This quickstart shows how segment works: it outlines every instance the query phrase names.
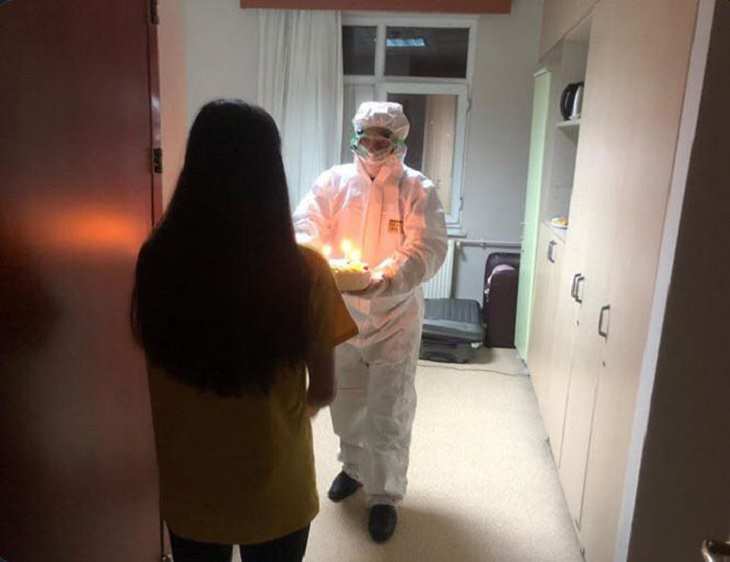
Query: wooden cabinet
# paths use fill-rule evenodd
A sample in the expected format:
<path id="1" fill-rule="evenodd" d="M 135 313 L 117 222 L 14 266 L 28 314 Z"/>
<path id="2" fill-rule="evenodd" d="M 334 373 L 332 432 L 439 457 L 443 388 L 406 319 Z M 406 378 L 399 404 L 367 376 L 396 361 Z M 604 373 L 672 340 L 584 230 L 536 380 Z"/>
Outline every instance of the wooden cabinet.
<path id="1" fill-rule="evenodd" d="M 530 372 L 540 408 L 544 412 L 552 367 L 550 363 L 552 342 L 556 324 L 557 298 L 560 287 L 562 260 L 565 246 L 562 233 L 556 233 L 552 227 L 543 223 L 539 228 L 536 262 L 535 267 L 535 292 L 538 297 L 534 300 L 531 328 L 527 359 L 530 366 Z"/>
<path id="2" fill-rule="evenodd" d="M 601 31 L 600 49 L 604 63 L 594 77 L 608 93 L 599 101 L 604 117 L 595 125 L 602 139 L 609 139 L 613 148 L 610 153 L 592 160 L 594 179 L 592 189 L 610 198 L 611 216 L 606 275 L 606 296 L 596 306 L 611 306 L 604 316 L 604 351 L 596 389 L 589 454 L 586 466 L 580 534 L 589 561 L 612 560 L 624 485 L 624 474 L 633 424 L 637 391 L 655 287 L 662 232 L 672 174 L 697 8 L 694 1 L 672 2 L 670 9 L 662 0 L 642 0 L 641 4 L 625 0 L 607 2 L 603 0 L 595 11 L 594 23 Z M 590 153 L 600 154 L 603 150 L 596 146 Z"/>
<path id="3" fill-rule="evenodd" d="M 624 475 L 633 426 L 635 404 L 655 287 L 662 232 L 675 153 L 697 6 L 695 1 L 631 0 L 570 1 L 546 0 L 542 52 L 552 47 L 592 7 L 585 81 L 586 86 L 581 123 L 570 196 L 570 224 L 561 258 L 559 280 L 535 284 L 533 300 L 552 315 L 550 331 L 542 324 L 533 323 L 527 360 L 569 508 L 588 562 L 613 561 L 624 488 Z M 546 166 L 566 170 L 572 166 L 554 147 L 550 156 L 563 162 L 547 161 Z"/>
<path id="4" fill-rule="evenodd" d="M 593 17 L 586 70 L 586 91 L 571 201 L 566 278 L 576 279 L 573 299 L 581 302 L 576 310 L 565 310 L 561 323 L 563 337 L 555 341 L 572 346 L 554 350 L 554 354 L 564 354 L 568 357 L 554 374 L 555 388 L 552 399 L 564 404 L 563 417 L 549 422 L 563 427 L 558 466 L 568 506 L 577 529 L 581 527 L 585 477 L 591 439 L 595 400 L 605 352 L 605 339 L 599 335 L 597 324 L 601 308 L 606 306 L 612 237 L 615 223 L 615 198 L 613 192 L 597 188 L 604 180 L 595 174 L 607 162 L 606 151 L 596 150 L 605 134 L 612 116 L 600 110 L 606 103 L 607 98 L 614 94 L 609 75 L 602 71 L 610 62 L 610 53 L 606 48 L 605 36 L 609 31 L 599 18 Z"/>
<path id="5" fill-rule="evenodd" d="M 544 55 L 553 47 L 575 26 L 585 17 L 596 2 L 596 0 L 547 0 L 544 5 L 542 31 L 540 45 L 540 54 Z"/>

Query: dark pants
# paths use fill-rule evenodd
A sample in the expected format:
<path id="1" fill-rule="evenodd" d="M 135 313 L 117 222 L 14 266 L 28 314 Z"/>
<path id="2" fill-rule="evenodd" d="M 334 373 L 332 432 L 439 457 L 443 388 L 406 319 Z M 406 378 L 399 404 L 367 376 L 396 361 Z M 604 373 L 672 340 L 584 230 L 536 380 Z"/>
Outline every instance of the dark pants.
<path id="1" fill-rule="evenodd" d="M 309 531 L 309 525 L 301 530 L 268 542 L 252 545 L 240 545 L 242 562 L 301 562 L 306 549 Z M 230 562 L 232 555 L 233 545 L 228 545 L 200 542 L 180 537 L 170 531 L 171 544 L 174 562 Z"/>

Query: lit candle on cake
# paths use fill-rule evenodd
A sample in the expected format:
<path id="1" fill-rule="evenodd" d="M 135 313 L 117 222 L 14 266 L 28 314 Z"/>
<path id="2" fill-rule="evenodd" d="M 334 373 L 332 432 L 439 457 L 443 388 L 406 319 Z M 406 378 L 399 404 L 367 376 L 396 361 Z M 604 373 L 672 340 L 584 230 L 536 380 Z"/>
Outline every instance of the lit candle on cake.
<path id="1" fill-rule="evenodd" d="M 330 258 L 331 252 L 331 247 L 325 245 L 322 250 L 323 255 L 327 258 L 331 269 L 338 287 L 342 291 L 357 291 L 366 288 L 370 282 L 371 274 L 367 265 L 360 261 L 361 256 L 361 252 L 353 247 L 351 242 L 345 238 L 342 242 L 340 247 L 344 258 L 336 259 Z"/>

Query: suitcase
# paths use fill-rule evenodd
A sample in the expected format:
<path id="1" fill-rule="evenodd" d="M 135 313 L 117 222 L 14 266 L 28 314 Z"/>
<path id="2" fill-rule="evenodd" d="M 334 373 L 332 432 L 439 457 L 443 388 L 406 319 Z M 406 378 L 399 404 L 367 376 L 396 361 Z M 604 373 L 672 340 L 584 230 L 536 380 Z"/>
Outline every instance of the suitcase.
<path id="1" fill-rule="evenodd" d="M 514 348 L 514 341 L 520 258 L 520 253 L 491 253 L 486 260 L 484 275 L 484 288 L 482 308 L 483 316 L 482 320 L 486 331 L 485 345 L 489 347 L 497 347 Z"/>
<path id="2" fill-rule="evenodd" d="M 478 301 L 465 299 L 425 299 L 425 310 L 419 357 L 421 359 L 436 361 L 464 363 L 473 358 L 484 339 L 484 332 L 481 322 L 481 313 Z"/>

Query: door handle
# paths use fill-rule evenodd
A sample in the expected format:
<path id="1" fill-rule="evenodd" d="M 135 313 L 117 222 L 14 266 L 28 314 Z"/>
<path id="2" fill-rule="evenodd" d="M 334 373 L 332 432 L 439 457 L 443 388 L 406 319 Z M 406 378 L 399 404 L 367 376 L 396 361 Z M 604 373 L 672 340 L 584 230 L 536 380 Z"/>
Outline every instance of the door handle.
<path id="1" fill-rule="evenodd" d="M 711 539 L 707 539 L 702 542 L 701 552 L 706 562 L 719 562 L 715 556 L 730 556 L 730 542 L 716 541 Z"/>
<path id="2" fill-rule="evenodd" d="M 606 313 L 610 311 L 610 305 L 604 305 L 600 310 L 598 325 L 598 334 L 602 337 L 606 339 L 608 338 L 608 327 L 604 328 L 604 318 L 606 317 Z"/>
<path id="3" fill-rule="evenodd" d="M 553 252 L 554 248 L 557 243 L 553 240 L 551 240 L 548 245 L 547 252 L 547 258 L 550 263 L 555 263 L 554 255 Z"/>

